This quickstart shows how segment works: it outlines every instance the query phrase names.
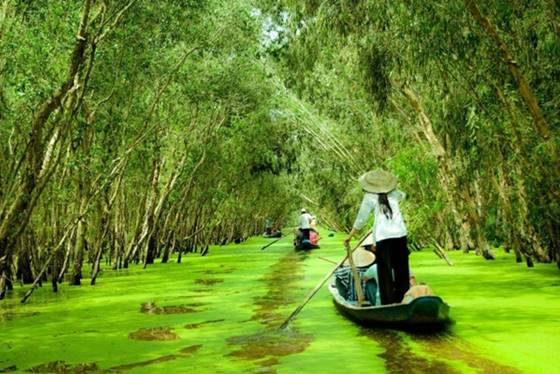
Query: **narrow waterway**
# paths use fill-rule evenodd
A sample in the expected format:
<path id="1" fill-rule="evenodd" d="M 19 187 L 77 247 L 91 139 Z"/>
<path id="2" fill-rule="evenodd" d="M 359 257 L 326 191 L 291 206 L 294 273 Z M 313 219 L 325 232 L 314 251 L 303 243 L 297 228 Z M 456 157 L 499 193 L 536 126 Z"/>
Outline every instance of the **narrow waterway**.
<path id="1" fill-rule="evenodd" d="M 353 323 L 337 312 L 326 289 L 320 291 L 287 330 L 278 330 L 279 326 L 333 265 L 318 257 L 337 260 L 344 254 L 340 244 L 343 236 L 337 235 L 323 240 L 320 249 L 307 253 L 293 252 L 290 238 L 285 238 L 264 250 L 260 249 L 268 240 L 255 237 L 244 243 L 212 248 L 208 256 L 189 255 L 180 263 L 156 264 L 144 270 L 137 266 L 117 273 L 106 269 L 95 286 L 72 287 L 64 285 L 56 295 L 47 287 L 38 290 L 26 306 L 18 303 L 25 288 L 17 289 L 8 300 L 0 302 L 0 372 L 71 373 L 127 372 L 135 373 L 174 372 L 219 373 L 369 372 L 382 373 L 552 373 L 560 371 L 551 359 L 560 348 L 560 315 L 560 272 L 552 265 L 538 263 L 534 269 L 526 269 L 509 255 L 500 254 L 496 261 L 488 262 L 470 254 L 451 253 L 456 266 L 450 267 L 429 251 L 413 253 L 410 260 L 419 280 L 428 282 L 450 305 L 455 323 L 446 331 L 435 334 L 416 334 L 393 330 L 365 328 Z"/>

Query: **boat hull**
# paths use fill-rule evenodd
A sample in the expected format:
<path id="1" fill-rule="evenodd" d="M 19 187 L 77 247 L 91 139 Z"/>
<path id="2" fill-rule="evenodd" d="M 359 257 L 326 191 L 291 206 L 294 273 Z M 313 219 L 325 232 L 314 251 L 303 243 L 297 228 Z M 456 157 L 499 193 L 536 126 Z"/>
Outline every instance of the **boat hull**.
<path id="1" fill-rule="evenodd" d="M 282 233 L 280 232 L 275 232 L 277 233 L 267 234 L 263 234 L 263 237 L 266 238 L 278 238 L 282 237 Z"/>
<path id="2" fill-rule="evenodd" d="M 314 245 L 310 243 L 301 243 L 298 245 L 299 244 L 294 245 L 294 249 L 297 251 L 308 251 L 310 250 L 319 248 L 319 245 Z"/>
<path id="3" fill-rule="evenodd" d="M 372 326 L 390 326 L 407 328 L 412 327 L 426 328 L 444 326 L 450 322 L 449 313 L 449 307 L 439 296 L 425 296 L 419 297 L 406 304 L 395 304 L 379 306 L 365 306 L 361 307 L 348 302 L 338 294 L 338 289 L 331 283 L 329 290 L 333 296 L 333 300 L 338 310 L 355 322 L 365 325 Z"/>

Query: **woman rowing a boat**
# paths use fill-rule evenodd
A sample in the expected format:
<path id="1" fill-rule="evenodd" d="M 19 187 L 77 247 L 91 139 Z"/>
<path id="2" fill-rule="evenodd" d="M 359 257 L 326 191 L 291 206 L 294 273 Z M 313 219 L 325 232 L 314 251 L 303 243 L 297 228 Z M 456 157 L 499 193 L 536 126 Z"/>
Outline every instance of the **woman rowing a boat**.
<path id="1" fill-rule="evenodd" d="M 368 171 L 359 178 L 359 182 L 365 193 L 357 216 L 350 234 L 345 240 L 345 244 L 349 244 L 352 238 L 366 223 L 370 213 L 374 212 L 374 223 L 372 231 L 374 237 L 381 304 L 399 303 L 409 288 L 409 270 L 407 240 L 407 231 L 398 203 L 404 199 L 404 193 L 396 189 L 397 185 L 397 178 L 392 173 L 382 170 Z"/>

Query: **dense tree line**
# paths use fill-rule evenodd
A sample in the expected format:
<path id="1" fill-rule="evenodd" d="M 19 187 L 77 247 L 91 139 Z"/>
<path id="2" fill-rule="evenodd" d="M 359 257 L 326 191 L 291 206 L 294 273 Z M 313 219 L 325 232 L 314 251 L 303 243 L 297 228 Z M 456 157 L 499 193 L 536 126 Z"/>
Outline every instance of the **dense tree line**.
<path id="1" fill-rule="evenodd" d="M 352 157 L 342 154 L 332 159 L 330 170 L 318 174 L 324 163 L 321 158 L 309 157 L 308 185 L 319 206 L 339 216 L 357 203 L 355 193 L 349 193 L 348 181 L 364 170 L 375 167 L 387 167 L 398 173 L 403 187 L 411 196 L 407 209 L 414 245 L 474 250 L 488 258 L 493 258 L 491 247 L 502 245 L 532 266 L 533 260 L 560 262 L 559 148 L 558 143 L 560 76 L 559 4 L 553 1 L 478 2 L 474 0 L 443 2 L 406 1 L 313 1 L 262 1 L 263 5 L 273 16 L 281 35 L 273 49 L 276 64 L 286 86 L 315 110 L 329 126 L 339 145 L 332 143 L 329 147 L 346 149 Z"/>
<path id="2" fill-rule="evenodd" d="M 263 62 L 257 59 L 260 25 L 244 2 L 221 1 L 152 2 L 148 1 L 84 1 L 6 1 L 2 3 L 1 53 L 1 155 L 0 297 L 17 279 L 25 283 L 50 279 L 55 290 L 66 277 L 73 284 L 81 284 L 84 264 L 91 264 L 91 284 L 95 282 L 103 258 L 114 267 L 126 267 L 132 261 L 150 264 L 157 255 L 167 262 L 171 251 L 206 251 L 210 244 L 245 238 L 261 230 L 267 215 L 282 219 L 290 208 L 285 202 L 292 200 L 289 177 L 283 170 L 293 161 L 293 141 L 286 137 L 286 126 L 271 115 L 278 99 Z"/>
<path id="3" fill-rule="evenodd" d="M 473 0 L 445 2 L 348 0 L 333 1 L 205 0 L 163 1 L 129 0 L 37 1 L 2 0 L 0 8 L 0 298 L 18 281 L 29 283 L 50 280 L 55 291 L 62 280 L 80 285 L 86 269 L 93 285 L 102 265 L 121 269 L 131 262 L 151 264 L 156 257 L 167 263 L 172 253 L 190 251 L 206 252 L 209 245 L 239 240 L 261 231 L 266 216 L 285 224 L 296 207 L 306 204 L 330 227 L 345 230 L 351 223 L 360 196 L 353 181 L 361 172 L 374 167 L 390 168 L 397 173 L 410 198 L 406 207 L 413 246 L 470 249 L 491 259 L 493 246 L 503 245 L 531 265 L 533 260 L 560 262 L 558 127 L 560 77 L 559 5 L 551 0 L 479 3 Z"/>

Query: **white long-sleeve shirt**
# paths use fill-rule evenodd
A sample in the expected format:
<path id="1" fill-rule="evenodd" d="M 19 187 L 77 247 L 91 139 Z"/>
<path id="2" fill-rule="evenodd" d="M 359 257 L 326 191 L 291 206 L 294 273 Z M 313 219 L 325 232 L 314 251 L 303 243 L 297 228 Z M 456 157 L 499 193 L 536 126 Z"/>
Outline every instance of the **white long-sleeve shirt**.
<path id="1" fill-rule="evenodd" d="M 307 213 L 304 213 L 300 215 L 299 220 L 299 228 L 302 229 L 308 229 L 310 228 L 310 224 L 313 218 L 311 214 Z"/>
<path id="2" fill-rule="evenodd" d="M 385 239 L 394 238 L 399 238 L 407 235 L 406 227 L 402 215 L 400 211 L 399 202 L 404 199 L 405 194 L 398 190 L 393 190 L 387 194 L 388 201 L 392 211 L 392 218 L 387 218 L 383 213 L 380 205 L 378 201 L 378 195 L 373 193 L 365 193 L 357 216 L 353 226 L 357 230 L 361 230 L 367 221 L 369 214 L 374 210 L 374 224 L 372 229 L 374 242 L 378 242 Z"/>

